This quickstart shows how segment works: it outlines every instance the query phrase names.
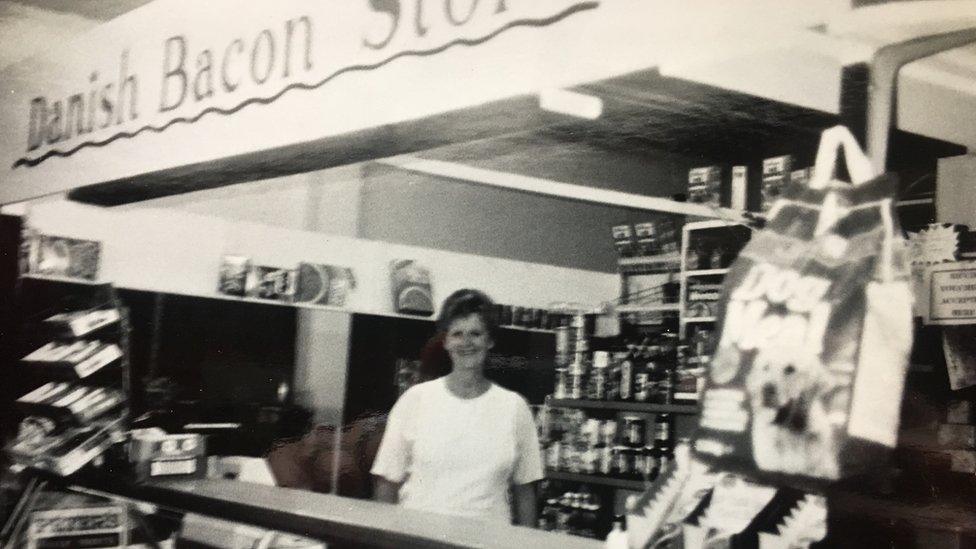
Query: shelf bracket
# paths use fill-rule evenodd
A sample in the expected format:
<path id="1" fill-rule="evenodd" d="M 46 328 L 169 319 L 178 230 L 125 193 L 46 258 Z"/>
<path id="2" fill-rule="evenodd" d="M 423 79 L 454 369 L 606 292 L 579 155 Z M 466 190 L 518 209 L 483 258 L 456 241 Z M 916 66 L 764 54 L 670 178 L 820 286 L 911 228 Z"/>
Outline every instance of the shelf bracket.
<path id="1" fill-rule="evenodd" d="M 976 42 L 976 28 L 969 28 L 946 33 L 929 35 L 881 47 L 875 53 L 871 62 L 867 120 L 867 142 L 868 154 L 877 174 L 885 171 L 889 139 L 896 107 L 897 91 L 897 79 L 900 69 L 907 64 L 942 52 Z"/>

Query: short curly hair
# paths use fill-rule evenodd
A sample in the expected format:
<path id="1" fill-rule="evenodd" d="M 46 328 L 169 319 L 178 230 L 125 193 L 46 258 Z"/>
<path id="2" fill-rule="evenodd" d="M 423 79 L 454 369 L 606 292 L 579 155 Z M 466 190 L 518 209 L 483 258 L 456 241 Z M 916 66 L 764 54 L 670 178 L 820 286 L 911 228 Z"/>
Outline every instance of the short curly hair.
<path id="1" fill-rule="evenodd" d="M 441 307 L 437 322 L 438 331 L 446 333 L 452 322 L 458 319 L 466 317 L 472 314 L 479 314 L 491 338 L 496 339 L 498 328 L 498 317 L 495 304 L 489 296 L 483 292 L 473 289 L 460 289 L 449 295 L 444 301 Z"/>

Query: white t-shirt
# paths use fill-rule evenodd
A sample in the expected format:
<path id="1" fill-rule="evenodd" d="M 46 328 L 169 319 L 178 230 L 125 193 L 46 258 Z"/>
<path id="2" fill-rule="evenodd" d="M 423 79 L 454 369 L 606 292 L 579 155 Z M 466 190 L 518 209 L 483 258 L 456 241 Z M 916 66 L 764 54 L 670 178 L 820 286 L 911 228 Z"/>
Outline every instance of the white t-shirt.
<path id="1" fill-rule="evenodd" d="M 530 409 L 522 396 L 493 384 L 486 392 L 474 399 L 462 399 L 449 392 L 445 377 L 413 386 L 404 393 L 393 407 L 371 473 L 397 483 L 403 482 L 399 495 L 400 504 L 409 508 L 433 512 L 511 522 L 511 506 L 508 495 L 510 485 L 528 483 L 541 479 L 543 475 L 538 437 Z"/>

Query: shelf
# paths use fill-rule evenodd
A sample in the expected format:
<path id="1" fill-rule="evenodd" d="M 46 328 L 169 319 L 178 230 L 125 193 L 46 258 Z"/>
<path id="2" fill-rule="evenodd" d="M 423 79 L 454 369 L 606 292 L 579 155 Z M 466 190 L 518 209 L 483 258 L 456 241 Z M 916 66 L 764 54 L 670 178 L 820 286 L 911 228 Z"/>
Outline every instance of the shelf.
<path id="1" fill-rule="evenodd" d="M 696 317 L 682 318 L 681 322 L 685 324 L 698 323 L 713 323 L 717 321 L 717 317 L 713 316 L 709 316 L 705 317 Z"/>
<path id="2" fill-rule="evenodd" d="M 48 275 L 32 273 L 19 274 L 20 278 L 25 279 L 51 281 L 55 282 L 70 283 L 84 285 L 95 286 L 107 284 L 107 282 L 97 281 L 73 277 L 54 275 Z"/>
<path id="3" fill-rule="evenodd" d="M 680 268 L 681 260 L 680 254 L 674 253 L 672 254 L 649 256 L 627 257 L 618 258 L 617 262 L 622 274 L 668 274 L 677 272 Z"/>
<path id="4" fill-rule="evenodd" d="M 693 404 L 661 404 L 637 402 L 605 401 L 578 399 L 554 399 L 548 404 L 553 407 L 559 407 L 589 409 L 597 409 L 653 413 L 666 413 L 687 414 L 691 415 L 698 414 L 699 410 L 698 406 Z"/>
<path id="5" fill-rule="evenodd" d="M 549 469 L 546 469 L 545 475 L 547 479 L 583 483 L 621 488 L 638 491 L 644 491 L 650 484 L 640 480 L 623 479 L 601 475 L 597 475 L 574 473 Z"/>
<path id="6" fill-rule="evenodd" d="M 724 275 L 729 272 L 729 268 L 722 268 L 720 269 L 713 269 L 691 270 L 682 272 L 682 277 L 687 278 L 691 277 L 716 276 Z"/>
<path id="7" fill-rule="evenodd" d="M 612 308 L 618 313 L 634 313 L 657 312 L 676 312 L 680 310 L 680 303 L 666 303 L 668 304 L 652 305 L 628 304 L 618 305 Z"/>
<path id="8" fill-rule="evenodd" d="M 502 325 L 497 328 L 504 330 L 509 330 L 530 332 L 539 333 L 554 334 L 555 330 L 551 329 L 537 328 L 527 327 L 511 325 Z"/>

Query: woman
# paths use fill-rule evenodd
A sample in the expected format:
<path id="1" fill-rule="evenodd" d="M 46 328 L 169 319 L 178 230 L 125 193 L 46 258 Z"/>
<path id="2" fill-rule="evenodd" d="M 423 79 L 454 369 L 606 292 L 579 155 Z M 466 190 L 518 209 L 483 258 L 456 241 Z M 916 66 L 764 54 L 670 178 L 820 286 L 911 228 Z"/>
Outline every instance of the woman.
<path id="1" fill-rule="evenodd" d="M 514 517 L 518 525 L 535 526 L 536 502 L 534 482 L 543 478 L 539 444 L 531 412 L 523 397 L 490 382 L 483 374 L 489 350 L 493 347 L 496 326 L 490 298 L 477 290 L 459 290 L 444 300 L 437 325 L 444 338 L 444 347 L 451 359 L 451 371 L 446 376 L 413 386 L 404 393 L 393 407 L 371 474 L 376 475 L 376 499 L 420 510 L 508 522 Z"/>

